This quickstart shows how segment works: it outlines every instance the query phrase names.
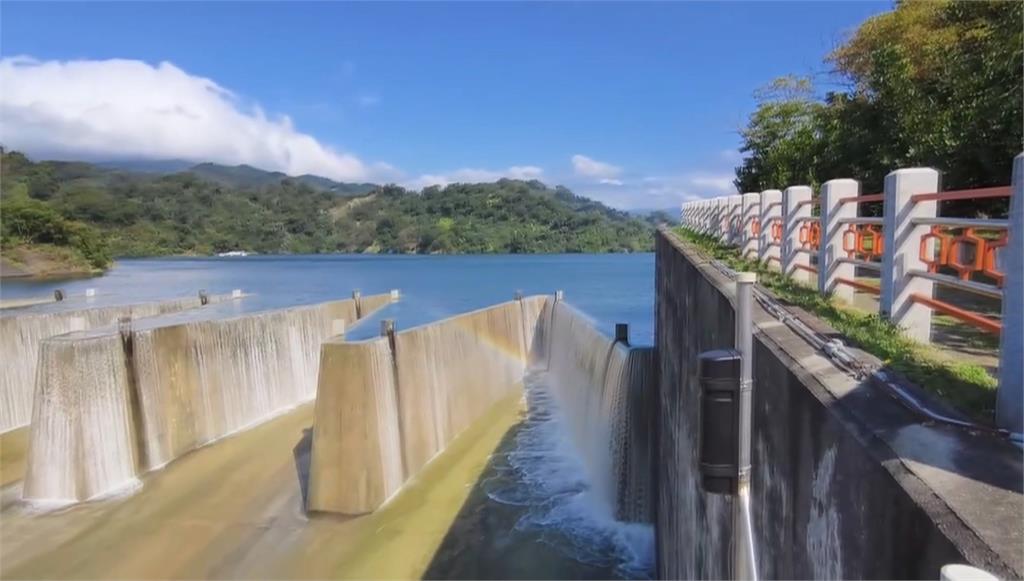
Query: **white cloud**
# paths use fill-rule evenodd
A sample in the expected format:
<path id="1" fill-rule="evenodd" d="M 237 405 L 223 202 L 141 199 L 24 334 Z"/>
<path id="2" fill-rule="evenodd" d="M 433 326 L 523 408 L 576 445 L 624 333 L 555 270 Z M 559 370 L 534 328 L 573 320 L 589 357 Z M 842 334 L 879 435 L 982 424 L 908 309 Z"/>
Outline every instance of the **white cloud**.
<path id="1" fill-rule="evenodd" d="M 571 161 L 576 174 L 584 177 L 612 179 L 617 178 L 622 172 L 622 168 L 607 163 L 598 161 L 581 154 L 572 155 Z"/>
<path id="2" fill-rule="evenodd" d="M 138 60 L 39 61 L 24 57 L 0 59 L 0 144 L 36 155 L 85 159 L 147 158 L 154 159 L 181 159 L 250 165 L 295 175 L 311 173 L 339 180 L 366 180 L 395 173 L 388 164 L 367 164 L 354 155 L 336 150 L 295 129 L 287 116 L 270 118 L 256 105 L 245 105 L 236 95 L 207 78 L 191 75 L 167 61 L 154 66 Z"/>
<path id="3" fill-rule="evenodd" d="M 443 174 L 425 174 L 402 184 L 405 188 L 418 190 L 432 185 L 445 186 L 454 183 L 473 183 L 492 182 L 504 178 L 525 180 L 542 179 L 543 175 L 543 169 L 536 166 L 512 166 L 503 170 L 494 170 L 466 168 Z"/>
<path id="4" fill-rule="evenodd" d="M 699 188 L 710 189 L 720 193 L 732 193 L 736 191 L 733 182 L 735 176 L 731 174 L 722 174 L 720 175 L 699 175 L 690 177 L 689 182 L 693 185 Z"/>
<path id="5" fill-rule="evenodd" d="M 624 185 L 624 182 L 618 179 L 603 178 L 599 180 L 600 185 L 601 184 L 617 186 L 621 186 Z"/>

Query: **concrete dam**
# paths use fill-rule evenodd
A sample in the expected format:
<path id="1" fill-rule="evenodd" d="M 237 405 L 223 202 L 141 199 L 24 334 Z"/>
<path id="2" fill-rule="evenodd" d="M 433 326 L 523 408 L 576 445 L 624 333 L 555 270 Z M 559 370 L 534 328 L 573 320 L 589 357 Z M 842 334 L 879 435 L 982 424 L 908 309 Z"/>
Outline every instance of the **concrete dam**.
<path id="1" fill-rule="evenodd" d="M 70 301 L 64 304 L 47 305 L 45 309 L 9 308 L 0 312 L 0 347 L 5 356 L 4 373 L 0 375 L 0 433 L 27 425 L 31 417 L 33 390 L 41 345 L 44 339 L 67 333 L 111 325 L 124 318 L 140 318 L 198 308 L 203 305 L 242 298 L 230 295 L 205 295 L 166 301 L 112 306 L 92 306 Z"/>
<path id="2" fill-rule="evenodd" d="M 0 490 L 0 576 L 7 578 L 131 577 L 136 578 L 733 578 L 733 499 L 701 488 L 700 353 L 734 345 L 737 285 L 695 249 L 665 230 L 658 235 L 654 346 L 631 346 L 627 329 L 601 329 L 562 294 L 527 296 L 411 328 L 386 318 L 372 338 L 351 340 L 361 320 L 385 318 L 397 292 L 231 316 L 214 316 L 218 305 L 69 329 L 39 341 L 25 469 Z M 1006 579 L 1024 575 L 1020 450 L 1002 438 L 923 422 L 878 388 L 845 375 L 762 306 L 754 306 L 750 527 L 757 575 L 763 578 L 939 578 L 942 566 L 964 562 Z M 1 440 L 6 470 L 9 442 Z"/>

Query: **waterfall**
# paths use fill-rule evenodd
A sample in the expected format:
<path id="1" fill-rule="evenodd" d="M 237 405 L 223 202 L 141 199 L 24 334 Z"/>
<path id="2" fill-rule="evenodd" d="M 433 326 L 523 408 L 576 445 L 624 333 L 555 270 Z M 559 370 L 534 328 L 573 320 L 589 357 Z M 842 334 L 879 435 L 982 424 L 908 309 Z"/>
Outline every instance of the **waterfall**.
<path id="1" fill-rule="evenodd" d="M 119 490 L 134 482 L 137 474 L 158 468 L 193 449 L 263 421 L 314 397 L 321 344 L 331 336 L 336 322 L 343 319 L 348 327 L 356 321 L 353 299 L 214 320 L 145 320 L 134 329 L 105 328 L 67 334 L 42 342 L 43 369 L 38 381 L 23 498 L 36 501 L 80 501 Z M 363 316 L 373 313 L 364 307 Z"/>
<path id="2" fill-rule="evenodd" d="M 47 309 L 40 311 L 13 311 L 0 317 L 0 350 L 4 355 L 4 373 L 0 375 L 0 433 L 26 425 L 32 416 L 32 395 L 35 384 L 41 344 L 45 339 L 71 332 L 96 328 L 114 324 L 122 317 L 138 318 L 176 312 L 201 306 L 200 299 L 196 297 L 151 303 L 64 310 L 60 304 L 49 304 Z M 232 295 L 213 295 L 208 298 L 211 303 L 230 299 Z"/>
<path id="3" fill-rule="evenodd" d="M 558 405 L 573 444 L 581 458 L 594 494 L 611 515 L 622 520 L 649 522 L 653 520 L 650 486 L 653 462 L 652 430 L 653 350 L 649 348 L 633 348 L 602 335 L 590 320 L 565 302 L 554 302 L 542 319 L 543 339 L 537 347 L 547 352 L 546 383 Z"/>

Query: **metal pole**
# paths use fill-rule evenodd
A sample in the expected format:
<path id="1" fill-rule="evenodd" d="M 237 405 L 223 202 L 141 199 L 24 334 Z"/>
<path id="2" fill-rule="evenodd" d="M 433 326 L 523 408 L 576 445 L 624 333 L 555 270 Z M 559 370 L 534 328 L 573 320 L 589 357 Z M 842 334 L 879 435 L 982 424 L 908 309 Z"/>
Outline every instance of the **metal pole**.
<path id="1" fill-rule="evenodd" d="M 758 580 L 750 515 L 751 447 L 752 423 L 752 360 L 753 350 L 752 327 L 752 288 L 757 278 L 755 273 L 741 272 L 736 277 L 737 304 L 736 311 L 735 348 L 740 354 L 740 382 L 738 408 L 739 417 L 738 428 L 738 471 L 737 494 L 733 502 L 733 579 Z"/>

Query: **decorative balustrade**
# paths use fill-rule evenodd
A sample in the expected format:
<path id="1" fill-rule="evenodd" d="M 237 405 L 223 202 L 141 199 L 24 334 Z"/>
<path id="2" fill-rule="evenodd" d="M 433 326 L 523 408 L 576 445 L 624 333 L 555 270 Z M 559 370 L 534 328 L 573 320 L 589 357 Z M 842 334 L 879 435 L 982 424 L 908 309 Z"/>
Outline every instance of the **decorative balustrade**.
<path id="1" fill-rule="evenodd" d="M 843 179 L 826 181 L 816 199 L 807 185 L 691 202 L 682 206 L 682 224 L 737 247 L 744 258 L 757 260 L 803 283 L 816 284 L 820 291 L 851 302 L 855 291 L 879 295 L 879 313 L 904 329 L 910 337 L 929 343 L 933 313 L 940 313 L 1001 337 L 1000 388 L 997 423 L 1019 433 L 1024 427 L 1024 346 L 1022 280 L 1024 274 L 1021 214 L 1024 194 L 1024 153 L 1015 159 L 1013 185 L 942 192 L 938 171 L 928 168 L 900 169 L 886 176 L 884 192 L 862 195 L 857 180 Z M 1011 199 L 1008 219 L 986 219 L 938 216 L 938 202 L 1002 198 Z M 933 298 L 935 283 L 1002 300 L 1002 317 L 997 319 Z M 882 217 L 860 216 L 861 204 L 883 204 Z M 878 273 L 879 286 L 858 280 L 857 271 Z"/>

